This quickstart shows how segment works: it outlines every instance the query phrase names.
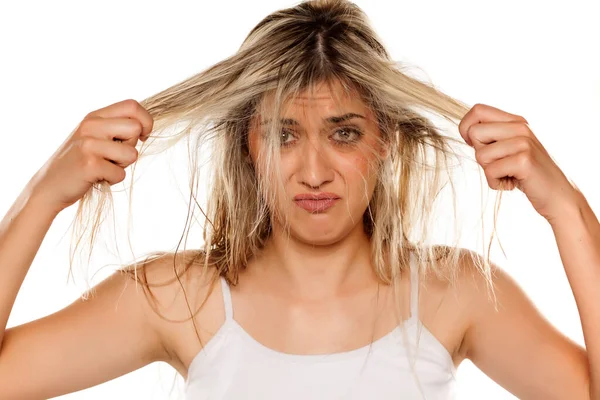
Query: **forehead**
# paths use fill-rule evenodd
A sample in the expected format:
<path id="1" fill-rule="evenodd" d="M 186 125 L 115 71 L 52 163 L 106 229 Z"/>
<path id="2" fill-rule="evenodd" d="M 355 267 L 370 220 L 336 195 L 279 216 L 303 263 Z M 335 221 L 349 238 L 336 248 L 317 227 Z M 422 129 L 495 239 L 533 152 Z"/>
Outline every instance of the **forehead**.
<path id="1" fill-rule="evenodd" d="M 344 88 L 337 80 L 332 82 L 324 82 L 316 84 L 284 100 L 281 109 L 280 116 L 295 116 L 300 118 L 303 116 L 313 115 L 328 116 L 351 112 L 363 115 L 369 119 L 372 114 L 368 106 L 362 101 L 361 97 L 356 90 Z M 273 95 L 265 97 L 263 113 L 269 114 L 269 110 L 272 110 L 273 100 Z"/>

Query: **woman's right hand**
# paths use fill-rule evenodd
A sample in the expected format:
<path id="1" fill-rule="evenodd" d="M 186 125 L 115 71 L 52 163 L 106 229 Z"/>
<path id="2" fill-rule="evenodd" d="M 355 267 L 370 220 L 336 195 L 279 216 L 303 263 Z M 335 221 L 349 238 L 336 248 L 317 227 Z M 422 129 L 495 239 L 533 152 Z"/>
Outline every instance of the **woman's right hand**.
<path id="1" fill-rule="evenodd" d="M 30 183 L 33 195 L 42 200 L 45 205 L 51 207 L 57 213 L 75 203 L 96 183 L 106 181 L 111 185 L 121 182 L 126 178 L 125 168 L 135 162 L 138 157 L 137 145 L 138 139 L 145 141 L 153 128 L 153 118 L 136 100 L 127 99 L 89 113 L 59 148 L 35 175 Z"/>

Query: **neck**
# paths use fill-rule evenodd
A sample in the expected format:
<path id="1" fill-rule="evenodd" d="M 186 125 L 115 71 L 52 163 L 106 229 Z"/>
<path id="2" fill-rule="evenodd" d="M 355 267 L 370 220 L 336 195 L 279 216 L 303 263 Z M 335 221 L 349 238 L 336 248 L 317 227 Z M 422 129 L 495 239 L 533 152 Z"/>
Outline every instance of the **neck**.
<path id="1" fill-rule="evenodd" d="M 282 292 L 292 297 L 317 300 L 353 293 L 372 286 L 377 280 L 372 267 L 370 242 L 363 230 L 362 224 L 358 224 L 352 232 L 343 239 L 335 243 L 326 245 L 315 245 L 304 242 L 274 227 L 271 237 L 251 269 L 253 274 L 260 274 L 260 280 L 271 287 L 278 287 Z"/>

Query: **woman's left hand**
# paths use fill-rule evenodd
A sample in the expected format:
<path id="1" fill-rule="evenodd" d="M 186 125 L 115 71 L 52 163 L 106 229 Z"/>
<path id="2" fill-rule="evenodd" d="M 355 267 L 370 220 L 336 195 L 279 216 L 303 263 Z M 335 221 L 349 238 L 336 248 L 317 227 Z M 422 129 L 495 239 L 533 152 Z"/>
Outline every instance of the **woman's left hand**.
<path id="1" fill-rule="evenodd" d="M 497 190 L 511 190 L 516 187 L 524 193 L 538 213 L 551 222 L 564 213 L 566 207 L 574 207 L 579 191 L 568 179 L 553 160 L 531 130 L 525 118 L 501 110 L 485 104 L 476 104 L 465 114 L 458 127 L 461 135 L 469 146 L 474 147 L 476 160 L 483 169 L 490 188 Z"/>

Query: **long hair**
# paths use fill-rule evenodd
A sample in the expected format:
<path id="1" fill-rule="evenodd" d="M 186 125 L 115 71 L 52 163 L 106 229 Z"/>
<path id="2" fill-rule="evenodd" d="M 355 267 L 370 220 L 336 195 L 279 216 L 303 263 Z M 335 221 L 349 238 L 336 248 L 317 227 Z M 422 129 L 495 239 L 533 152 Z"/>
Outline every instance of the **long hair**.
<path id="1" fill-rule="evenodd" d="M 434 85 L 409 76 L 400 64 L 391 58 L 363 11 L 353 3 L 345 0 L 312 0 L 274 12 L 263 19 L 251 30 L 236 53 L 193 76 L 139 102 L 154 118 L 154 128 L 150 139 L 140 145 L 138 160 L 161 153 L 184 138 L 195 143 L 190 150 L 191 166 L 197 166 L 200 146 L 210 144 L 213 166 L 206 209 L 199 208 L 205 217 L 204 240 L 195 256 L 173 265 L 174 276 L 178 279 L 192 263 L 201 264 L 214 280 L 221 276 L 236 285 L 239 272 L 268 240 L 276 210 L 275 194 L 282 181 L 277 175 L 279 121 L 274 117 L 267 128 L 268 136 L 259 158 L 267 174 L 258 174 L 256 166 L 249 162 L 248 132 L 253 117 L 262 112 L 278 115 L 284 101 L 320 83 L 340 82 L 347 93 L 357 93 L 376 116 L 382 139 L 390 154 L 379 161 L 376 187 L 363 217 L 365 229 L 370 238 L 373 264 L 381 283 L 393 285 L 407 268 L 410 255 L 421 277 L 431 272 L 453 284 L 457 273 L 459 260 L 465 253 L 459 246 L 429 246 L 434 206 L 442 189 L 449 183 L 454 193 L 449 160 L 459 157 L 453 146 L 465 145 L 462 141 L 442 132 L 428 115 L 440 117 L 456 126 L 470 107 L 438 90 Z M 90 229 L 90 253 L 106 201 L 111 199 L 109 185 L 101 183 L 82 198 L 76 216 L 77 228 Z M 141 267 L 136 262 L 123 269 L 152 294 Z M 493 293 L 489 257 L 473 259 Z M 185 124 L 174 135 L 160 136 L 163 131 L 179 124 Z M 197 171 L 193 171 L 189 188 L 196 189 L 199 183 Z M 168 253 L 155 253 L 145 260 L 163 257 Z M 192 189 L 191 206 L 199 204 Z M 267 96 L 274 100 L 266 105 Z"/>

